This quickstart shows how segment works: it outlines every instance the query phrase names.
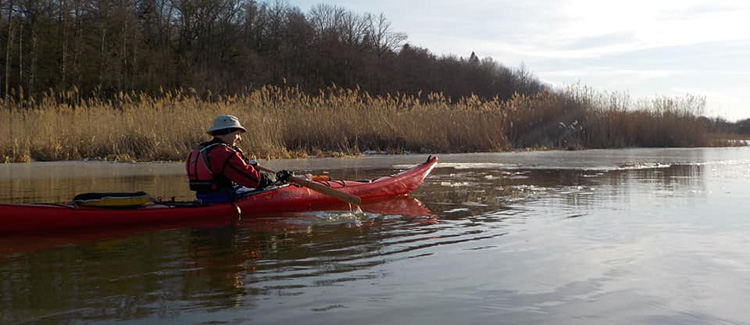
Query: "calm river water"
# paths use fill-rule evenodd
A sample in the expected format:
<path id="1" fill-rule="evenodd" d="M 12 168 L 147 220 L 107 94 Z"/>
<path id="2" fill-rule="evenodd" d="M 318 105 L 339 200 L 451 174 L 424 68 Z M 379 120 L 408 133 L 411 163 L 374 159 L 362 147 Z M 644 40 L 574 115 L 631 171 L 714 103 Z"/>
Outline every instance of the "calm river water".
<path id="1" fill-rule="evenodd" d="M 0 323 L 243 324 L 750 324 L 750 231 L 750 148 L 590 150 L 586 151 L 440 155 L 440 163 L 411 198 L 397 200 L 391 208 L 359 215 L 344 211 L 323 211 L 228 223 L 105 229 L 43 235 L 0 235 Z M 81 192 L 145 190 L 154 196 L 190 198 L 181 164 L 133 164 L 61 162 L 0 165 L 0 202 L 65 202 Z M 334 178 L 361 179 L 393 173 L 425 160 L 427 155 L 273 161 L 265 163 L 269 168 L 330 173 Z"/>

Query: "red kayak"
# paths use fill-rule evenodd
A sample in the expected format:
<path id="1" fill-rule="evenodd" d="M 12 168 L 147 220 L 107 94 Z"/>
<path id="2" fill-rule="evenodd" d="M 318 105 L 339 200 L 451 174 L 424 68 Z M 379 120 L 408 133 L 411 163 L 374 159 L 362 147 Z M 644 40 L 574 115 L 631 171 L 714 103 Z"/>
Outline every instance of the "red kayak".
<path id="1" fill-rule="evenodd" d="M 0 204 L 0 233 L 53 230 L 112 225 L 132 225 L 162 222 L 172 222 L 196 220 L 217 217 L 235 216 L 242 218 L 294 211 L 304 211 L 342 205 L 339 200 L 304 187 L 293 184 L 261 190 L 231 203 L 204 205 L 181 202 L 164 202 L 132 208 L 119 208 L 53 204 Z M 364 181 L 316 181 L 315 183 L 361 198 L 363 203 L 389 197 L 405 195 L 417 188 L 437 163 L 437 157 L 430 157 L 427 161 L 413 168 L 397 174 Z"/>
<path id="2" fill-rule="evenodd" d="M 28 253 L 72 244 L 79 245 L 98 241 L 131 237 L 136 234 L 155 232 L 178 228 L 205 229 L 235 225 L 247 232 L 272 232 L 279 231 L 287 235 L 294 234 L 307 235 L 310 225 L 327 225 L 329 220 L 324 218 L 320 219 L 317 211 L 275 213 L 269 217 L 260 216 L 239 220 L 236 215 L 188 220 L 181 220 L 153 223 L 119 225 L 94 228 L 89 227 L 59 231 L 36 231 L 12 233 L 5 233 L 0 236 L 0 263 L 18 253 Z M 368 200 L 361 204 L 361 208 L 364 212 L 381 215 L 398 215 L 408 222 L 416 224 L 435 224 L 437 220 L 432 212 L 419 201 L 409 196 L 400 196 L 373 200 Z M 349 211 L 347 205 L 326 207 L 322 215 L 334 214 L 338 212 Z M 368 227 L 376 220 L 368 218 L 357 223 L 357 227 Z M 332 222 L 341 222 L 341 219 L 336 219 Z"/>

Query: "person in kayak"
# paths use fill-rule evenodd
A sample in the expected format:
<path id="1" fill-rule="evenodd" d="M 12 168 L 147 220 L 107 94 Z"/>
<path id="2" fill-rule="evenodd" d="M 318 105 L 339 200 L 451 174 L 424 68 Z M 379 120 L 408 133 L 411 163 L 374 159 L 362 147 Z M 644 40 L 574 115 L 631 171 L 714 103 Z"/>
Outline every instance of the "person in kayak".
<path id="1" fill-rule="evenodd" d="M 212 140 L 201 144 L 189 154 L 186 163 L 186 168 L 189 179 L 190 189 L 196 192 L 196 198 L 204 203 L 220 203 L 232 201 L 256 189 L 264 188 L 274 183 L 272 177 L 261 172 L 257 167 L 257 162 L 247 159 L 237 145 L 242 139 L 241 134 L 247 132 L 234 115 L 220 115 L 214 119 L 213 126 L 207 130 L 208 134 L 213 136 Z M 277 173 L 275 182 L 284 182 L 292 175 L 288 170 L 282 170 Z"/>

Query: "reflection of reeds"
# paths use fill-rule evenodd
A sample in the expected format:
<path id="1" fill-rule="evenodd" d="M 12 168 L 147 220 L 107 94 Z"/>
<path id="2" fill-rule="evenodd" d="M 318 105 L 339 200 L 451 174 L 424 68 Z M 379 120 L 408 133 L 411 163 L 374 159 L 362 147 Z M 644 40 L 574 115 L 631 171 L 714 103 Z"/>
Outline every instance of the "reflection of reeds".
<path id="1" fill-rule="evenodd" d="M 180 160 L 196 144 L 209 138 L 204 133 L 215 115 L 227 113 L 237 115 L 248 129 L 243 145 L 251 153 L 260 158 L 305 156 L 311 154 L 357 153 L 365 150 L 429 152 L 459 152 L 492 151 L 528 147 L 694 146 L 707 144 L 707 137 L 698 119 L 703 103 L 702 98 L 663 99 L 637 104 L 634 110 L 625 95 L 607 95 L 584 89 L 575 89 L 564 92 L 544 92 L 531 96 L 516 96 L 508 101 L 484 100 L 474 96 L 452 101 L 440 94 L 431 94 L 423 97 L 402 95 L 372 96 L 358 89 L 329 88 L 317 95 L 308 95 L 294 88 L 265 87 L 236 96 L 199 96 L 190 91 L 163 92 L 157 96 L 135 93 L 121 93 L 112 100 L 84 99 L 75 90 L 59 93 L 50 92 L 38 101 L 9 98 L 2 107 L 15 107 L 15 112 L 7 109 L 0 111 L 0 127 L 7 129 L 14 123 L 12 137 L 0 139 L 0 148 L 5 156 L 20 161 L 25 159 L 50 160 L 93 158 L 131 160 Z"/>

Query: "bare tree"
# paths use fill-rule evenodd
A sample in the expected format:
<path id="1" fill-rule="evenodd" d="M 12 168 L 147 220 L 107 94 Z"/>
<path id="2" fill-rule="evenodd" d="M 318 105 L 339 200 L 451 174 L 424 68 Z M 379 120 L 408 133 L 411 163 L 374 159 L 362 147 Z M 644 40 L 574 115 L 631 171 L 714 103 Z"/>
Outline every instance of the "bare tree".
<path id="1" fill-rule="evenodd" d="M 7 12 L 8 10 L 7 22 L 8 26 L 6 42 L 5 75 L 5 98 L 8 98 L 11 80 L 11 54 L 13 49 L 12 45 L 15 31 L 14 26 L 13 12 L 14 6 L 13 0 L 9 0 Z"/>
<path id="2" fill-rule="evenodd" d="M 367 37 L 368 27 L 368 21 L 356 13 L 349 11 L 345 11 L 340 13 L 336 20 L 338 24 L 336 28 L 338 32 L 340 41 L 347 45 L 358 46 L 362 45 L 365 41 Z"/>
<path id="3" fill-rule="evenodd" d="M 382 13 L 377 16 L 368 15 L 366 16 L 369 23 L 369 35 L 371 39 L 372 50 L 379 59 L 389 52 L 391 53 L 400 48 L 407 39 L 406 34 L 398 32 L 392 32 L 390 29 L 391 24 Z"/>
<path id="4" fill-rule="evenodd" d="M 315 5 L 310 11 L 309 18 L 312 24 L 319 36 L 323 35 L 330 32 L 336 32 L 337 27 L 339 24 L 339 20 L 346 10 L 342 7 L 324 4 Z"/>

